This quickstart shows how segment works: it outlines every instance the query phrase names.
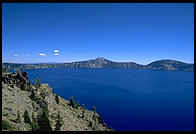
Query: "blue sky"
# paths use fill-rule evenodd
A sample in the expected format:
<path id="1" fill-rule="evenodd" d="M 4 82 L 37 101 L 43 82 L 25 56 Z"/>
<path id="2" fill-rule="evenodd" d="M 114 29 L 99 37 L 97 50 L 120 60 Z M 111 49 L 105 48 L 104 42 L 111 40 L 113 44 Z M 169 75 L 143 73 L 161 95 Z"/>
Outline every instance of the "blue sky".
<path id="1" fill-rule="evenodd" d="M 72 3 L 31 3 L 27 4 L 21 3 L 2 3 L 2 58 L 3 62 L 27 63 L 48 62 L 67 62 L 92 59 L 99 57 L 104 57 L 113 61 L 129 61 L 136 62 L 140 64 L 147 64 L 153 61 L 163 59 L 174 59 L 189 63 L 194 63 L 194 4 L 190 3 L 145 3 L 98 3 L 100 4 L 80 3 L 76 4 Z"/>

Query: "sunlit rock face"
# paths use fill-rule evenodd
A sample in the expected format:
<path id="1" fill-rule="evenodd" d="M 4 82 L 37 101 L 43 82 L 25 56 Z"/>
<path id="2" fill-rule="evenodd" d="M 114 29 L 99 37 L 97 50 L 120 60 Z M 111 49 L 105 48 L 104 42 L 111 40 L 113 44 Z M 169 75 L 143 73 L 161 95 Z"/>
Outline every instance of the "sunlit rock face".
<path id="1" fill-rule="evenodd" d="M 7 72 L 2 74 L 2 120 L 8 123 L 11 127 L 10 131 L 31 131 L 32 129 L 30 124 L 24 122 L 24 112 L 26 109 L 30 117 L 32 122 L 32 113 L 36 116 L 41 113 L 44 107 L 47 107 L 49 112 L 49 119 L 51 123 L 51 126 L 53 130 L 55 129 L 56 119 L 59 111 L 62 118 L 63 124 L 60 129 L 62 131 L 109 131 L 113 130 L 109 128 L 104 122 L 97 112 L 95 112 L 85 109 L 80 106 L 74 107 L 70 106 L 68 101 L 59 96 L 59 101 L 58 105 L 55 99 L 55 94 L 52 93 L 52 88 L 47 84 L 43 84 L 38 88 L 36 87 L 28 81 L 28 77 L 26 72 L 22 72 L 12 73 Z M 41 101 L 34 101 L 31 97 L 33 90 L 35 94 L 39 99 Z M 21 122 L 17 122 L 18 112 L 20 115 Z M 83 113 L 84 109 L 84 115 L 82 118 Z"/>

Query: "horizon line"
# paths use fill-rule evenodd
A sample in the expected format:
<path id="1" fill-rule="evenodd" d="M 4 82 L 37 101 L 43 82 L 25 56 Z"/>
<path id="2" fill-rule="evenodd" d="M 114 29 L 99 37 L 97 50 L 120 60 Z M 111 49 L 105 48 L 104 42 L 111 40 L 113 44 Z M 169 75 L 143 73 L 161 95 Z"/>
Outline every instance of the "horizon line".
<path id="1" fill-rule="evenodd" d="M 57 62 L 56 61 L 50 62 L 31 62 L 27 63 L 21 62 L 2 62 L 2 64 L 8 63 L 15 64 L 59 64 L 68 63 L 79 62 L 83 61 L 94 60 L 99 58 L 103 58 L 110 61 L 115 62 L 121 62 L 128 63 L 126 62 L 131 62 L 133 61 L 114 61 L 107 59 L 103 57 L 96 57 L 98 58 L 83 60 L 78 60 L 74 61 L 60 62 L 61 61 Z M 134 63 L 141 65 L 147 65 L 153 62 L 158 61 L 169 60 L 181 62 L 188 64 L 194 64 L 194 60 L 193 63 L 190 63 L 178 60 L 172 59 L 158 59 L 160 60 L 155 60 L 147 64 L 140 64 L 136 62 L 133 62 Z"/>

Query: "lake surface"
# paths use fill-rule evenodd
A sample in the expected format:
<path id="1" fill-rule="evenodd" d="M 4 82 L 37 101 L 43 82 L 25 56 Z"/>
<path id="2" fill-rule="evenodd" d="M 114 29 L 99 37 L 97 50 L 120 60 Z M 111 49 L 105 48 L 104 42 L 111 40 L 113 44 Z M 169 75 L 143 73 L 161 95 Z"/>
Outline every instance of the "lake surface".
<path id="1" fill-rule="evenodd" d="M 177 130 L 182 131 L 193 130 L 194 126 L 194 72 L 170 71 L 144 70 L 116 69 L 71 69 L 61 68 L 59 69 L 32 69 L 26 70 L 30 81 L 33 82 L 37 76 L 39 77 L 42 83 L 48 83 L 53 88 L 53 92 L 68 100 L 70 96 L 74 96 L 75 100 L 79 101 L 81 104 L 85 104 L 86 108 L 92 110 L 92 106 L 96 106 L 97 111 L 108 125 L 116 130 L 144 131 L 160 131 L 175 131 Z"/>

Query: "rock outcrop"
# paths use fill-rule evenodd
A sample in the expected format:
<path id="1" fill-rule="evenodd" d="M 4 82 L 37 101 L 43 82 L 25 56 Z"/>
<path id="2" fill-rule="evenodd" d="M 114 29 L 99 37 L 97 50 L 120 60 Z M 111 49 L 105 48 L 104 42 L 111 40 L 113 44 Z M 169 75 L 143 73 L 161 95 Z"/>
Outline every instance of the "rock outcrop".
<path id="1" fill-rule="evenodd" d="M 32 129 L 30 124 L 24 122 L 24 112 L 26 109 L 30 116 L 30 120 L 32 121 L 32 114 L 38 116 L 42 111 L 44 107 L 47 107 L 49 112 L 49 119 L 51 123 L 51 126 L 54 131 L 55 127 L 55 124 L 57 120 L 57 115 L 59 111 L 62 120 L 62 125 L 60 128 L 61 131 L 110 131 L 113 129 L 108 128 L 101 117 L 100 117 L 98 113 L 94 113 L 94 112 L 86 109 L 78 105 L 75 107 L 70 106 L 68 101 L 59 96 L 59 100 L 58 105 L 55 99 L 55 94 L 52 93 L 52 88 L 47 84 L 41 84 L 41 86 L 37 88 L 32 84 L 28 81 L 28 77 L 26 72 L 16 72 L 12 73 L 6 72 L 2 74 L 2 116 L 3 130 L 5 131 L 9 130 L 10 131 L 31 131 Z M 32 100 L 32 92 L 35 92 L 36 99 Z M 17 123 L 18 114 L 20 114 L 21 121 Z"/>

